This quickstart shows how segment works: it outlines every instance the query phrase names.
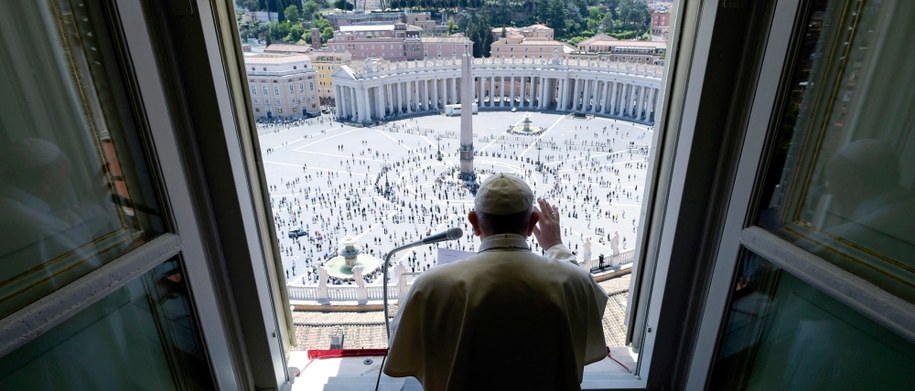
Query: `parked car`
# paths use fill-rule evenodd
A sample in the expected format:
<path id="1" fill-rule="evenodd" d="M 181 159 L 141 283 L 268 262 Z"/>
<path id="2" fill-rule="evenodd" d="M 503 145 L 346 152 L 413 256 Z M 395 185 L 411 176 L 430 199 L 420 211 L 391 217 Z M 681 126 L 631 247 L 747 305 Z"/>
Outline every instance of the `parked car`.
<path id="1" fill-rule="evenodd" d="M 306 236 L 308 234 L 301 228 L 297 228 L 290 230 L 287 237 L 295 239 L 302 236 Z"/>

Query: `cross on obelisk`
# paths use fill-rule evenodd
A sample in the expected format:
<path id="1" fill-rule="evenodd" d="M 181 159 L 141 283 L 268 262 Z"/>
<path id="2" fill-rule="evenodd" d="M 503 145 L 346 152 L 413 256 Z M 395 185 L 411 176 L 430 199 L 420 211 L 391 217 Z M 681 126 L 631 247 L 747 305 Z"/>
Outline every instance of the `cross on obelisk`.
<path id="1" fill-rule="evenodd" d="M 472 122 L 473 96 L 473 80 L 471 71 L 472 55 L 472 47 L 470 42 L 465 36 L 464 41 L 464 51 L 461 66 L 462 68 L 460 90 L 461 112 L 460 156 L 460 177 L 465 180 L 471 180 L 475 178 L 473 167 L 473 160 L 474 152 Z"/>

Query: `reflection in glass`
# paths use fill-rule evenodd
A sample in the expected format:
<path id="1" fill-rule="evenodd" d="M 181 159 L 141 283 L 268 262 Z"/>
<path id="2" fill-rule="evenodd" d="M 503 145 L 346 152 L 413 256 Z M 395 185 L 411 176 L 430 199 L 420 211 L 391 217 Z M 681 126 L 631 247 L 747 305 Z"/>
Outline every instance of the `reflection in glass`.
<path id="1" fill-rule="evenodd" d="M 24 346 L 0 359 L 0 390 L 207 390 L 214 386 L 178 260 L 171 260 L 162 264 Z"/>
<path id="2" fill-rule="evenodd" d="M 743 259 L 724 328 L 724 333 L 710 379 L 710 390 L 915 390 L 915 346 L 911 343 L 756 255 L 751 254 Z"/>
<path id="3" fill-rule="evenodd" d="M 895 0 L 820 0 L 811 2 L 805 31 L 800 37 L 794 72 L 772 160 L 776 162 L 776 169 L 769 172 L 764 194 L 771 194 L 771 200 L 766 200 L 758 224 L 776 232 L 800 246 L 905 299 L 915 302 L 915 187 L 915 115 L 911 109 L 915 96 L 915 54 L 909 49 L 909 39 L 915 32 L 915 26 L 905 19 L 915 13 L 915 2 Z"/>
<path id="4" fill-rule="evenodd" d="M 0 317 L 5 316 L 111 260 L 162 232 L 163 228 L 137 130 L 132 120 L 127 98 L 107 22 L 113 20 L 103 2 L 56 1 L 2 2 L 0 9 L 0 81 L 5 87 L 0 89 L 2 133 L 0 139 L 0 247 Z"/>

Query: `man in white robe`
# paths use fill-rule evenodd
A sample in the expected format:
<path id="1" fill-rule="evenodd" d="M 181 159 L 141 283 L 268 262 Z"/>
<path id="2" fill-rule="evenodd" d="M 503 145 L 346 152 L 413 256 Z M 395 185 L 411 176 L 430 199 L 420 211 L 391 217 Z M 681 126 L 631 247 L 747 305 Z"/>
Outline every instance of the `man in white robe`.
<path id="1" fill-rule="evenodd" d="M 561 240 L 557 210 L 545 200 L 539 200 L 539 208 L 534 206 L 533 192 L 523 180 L 511 174 L 497 174 L 483 182 L 475 198 L 474 209 L 467 216 L 475 234 L 482 239 L 478 254 L 456 262 L 434 267 L 417 278 L 393 321 L 389 352 L 383 372 L 391 376 L 415 376 L 426 390 L 559 390 L 580 389 L 584 366 L 608 356 L 602 328 L 602 318 L 608 296 L 586 271 L 573 264 L 574 257 Z M 545 257 L 532 253 L 526 239 L 533 234 L 545 250 Z"/>

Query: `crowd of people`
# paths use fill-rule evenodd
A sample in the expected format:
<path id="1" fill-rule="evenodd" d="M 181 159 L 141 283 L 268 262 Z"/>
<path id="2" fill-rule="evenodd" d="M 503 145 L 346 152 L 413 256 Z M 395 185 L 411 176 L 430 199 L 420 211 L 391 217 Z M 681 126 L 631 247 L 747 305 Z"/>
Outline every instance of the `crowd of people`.
<path id="1" fill-rule="evenodd" d="M 296 151 L 315 154 L 323 159 L 301 159 L 301 170 L 292 176 L 271 177 L 271 170 L 267 171 L 276 228 L 288 281 L 292 284 L 317 285 L 320 267 L 337 255 L 338 240 L 346 235 L 357 236 L 362 252 L 380 259 L 392 248 L 449 227 L 460 227 L 467 233 L 460 240 L 441 243 L 441 247 L 474 252 L 480 241 L 470 233 L 465 217 L 473 207 L 473 196 L 458 175 L 458 132 L 422 128 L 416 118 L 394 121 L 365 131 L 362 138 L 354 132 L 330 141 L 340 124 L 323 117 L 285 124 L 259 125 L 259 133 L 294 131 L 313 144 L 309 149 Z M 562 233 L 572 251 L 578 253 L 587 236 L 595 246 L 594 259 L 601 253 L 609 253 L 613 232 L 621 232 L 623 251 L 635 239 L 639 206 L 647 168 L 650 134 L 646 128 L 632 126 L 628 121 L 587 120 L 571 129 L 548 131 L 540 136 L 494 135 L 478 137 L 474 165 L 478 179 L 509 167 L 526 180 L 539 195 L 556 203 L 566 222 Z M 424 272 L 436 264 L 436 246 L 424 246 L 398 255 L 393 262 L 402 264 L 408 272 Z M 380 283 L 378 270 L 364 270 L 365 283 Z M 339 285 L 356 284 L 351 278 L 331 277 L 329 283 Z M 368 136 L 380 134 L 397 145 L 383 145 Z M 292 238 L 287 233 L 299 228 L 306 234 Z M 530 247 L 539 252 L 538 244 L 531 239 Z M 264 149 L 268 155 L 274 152 L 273 147 Z"/>

